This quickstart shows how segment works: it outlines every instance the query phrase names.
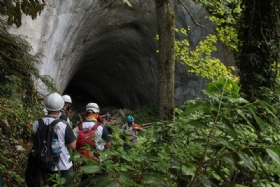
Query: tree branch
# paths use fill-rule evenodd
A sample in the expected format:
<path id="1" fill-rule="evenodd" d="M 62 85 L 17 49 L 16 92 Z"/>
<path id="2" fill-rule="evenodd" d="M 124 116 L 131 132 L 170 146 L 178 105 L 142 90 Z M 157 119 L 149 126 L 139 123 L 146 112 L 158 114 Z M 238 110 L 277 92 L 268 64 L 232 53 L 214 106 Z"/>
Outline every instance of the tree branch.
<path id="1" fill-rule="evenodd" d="M 200 24 L 195 21 L 194 17 L 189 10 L 182 2 L 181 0 L 178 0 L 180 3 L 189 14 L 190 15 L 192 20 L 195 24 L 196 25 L 201 27 L 215 34 L 216 34 L 214 31 L 209 28 L 206 27 Z"/>

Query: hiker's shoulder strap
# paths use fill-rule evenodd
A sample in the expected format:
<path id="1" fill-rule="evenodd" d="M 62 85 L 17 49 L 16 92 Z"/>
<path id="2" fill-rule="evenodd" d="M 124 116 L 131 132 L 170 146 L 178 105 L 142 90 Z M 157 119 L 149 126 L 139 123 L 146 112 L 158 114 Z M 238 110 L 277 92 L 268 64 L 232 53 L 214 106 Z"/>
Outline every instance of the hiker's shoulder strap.
<path id="1" fill-rule="evenodd" d="M 41 117 L 40 119 L 39 117 L 38 122 L 39 127 L 42 125 L 44 125 L 44 121 Z"/>
<path id="2" fill-rule="evenodd" d="M 50 126 L 53 127 L 58 123 L 62 121 L 61 119 L 55 119 L 55 120 L 51 122 Z"/>
<path id="3" fill-rule="evenodd" d="M 98 128 L 99 124 L 97 121 L 92 128 L 90 129 L 94 131 Z"/>
<path id="4" fill-rule="evenodd" d="M 82 131 L 83 129 L 83 122 L 81 122 L 78 126 L 79 130 Z"/>

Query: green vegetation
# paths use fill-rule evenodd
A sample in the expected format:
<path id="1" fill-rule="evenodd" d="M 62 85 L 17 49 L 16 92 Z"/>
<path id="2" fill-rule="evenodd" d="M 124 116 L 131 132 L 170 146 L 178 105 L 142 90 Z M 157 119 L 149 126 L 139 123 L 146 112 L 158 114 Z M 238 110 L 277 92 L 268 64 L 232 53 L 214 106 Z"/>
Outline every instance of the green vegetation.
<path id="1" fill-rule="evenodd" d="M 35 88 L 34 81 L 35 79 L 40 80 L 48 86 L 50 90 L 56 90 L 51 77 L 39 75 L 36 65 L 41 62 L 40 61 L 41 54 L 33 55 L 31 53 L 31 47 L 23 37 L 12 35 L 7 31 L 8 28 L 6 19 L 5 21 L 2 16 L 0 20 L 0 84 L 1 88 L 0 93 L 0 135 L 1 139 L 0 144 L 0 153 L 1 157 L 0 164 L 0 174 L 3 178 L 4 184 L 8 184 L 11 186 L 22 186 L 24 180 L 23 175 L 26 165 L 28 149 L 31 147 L 30 142 L 32 135 L 32 124 L 38 117 L 43 115 L 42 99 Z M 43 7 L 36 1 L 30 1 L 23 0 L 21 5 L 17 0 L 14 4 L 10 1 L 5 0 L 0 2 L 0 14 L 7 16 L 8 24 L 12 24 L 14 23 L 19 27 L 21 23 L 21 11 L 35 19 L 37 11 L 41 11 Z M 18 149 L 23 149 L 20 151 L 16 150 Z"/>
<path id="2" fill-rule="evenodd" d="M 110 151 L 101 152 L 100 158 L 106 167 L 109 176 L 97 178 L 92 178 L 84 182 L 81 186 L 100 186 L 194 186 L 262 186 L 277 185 L 279 179 L 280 159 L 279 138 L 280 122 L 277 116 L 277 111 L 274 107 L 263 101 L 256 101 L 251 103 L 240 97 L 239 92 L 239 86 L 231 80 L 223 78 L 216 82 L 209 83 L 205 92 L 205 98 L 192 100 L 186 102 L 182 110 L 177 109 L 176 122 L 154 122 L 151 128 L 148 128 L 138 134 L 138 141 L 136 144 L 130 143 L 131 148 L 127 154 L 122 148 L 123 140 L 120 136 L 121 133 L 119 128 L 114 129 L 113 139 L 115 144 Z M 73 158 L 77 163 L 82 161 L 88 163 L 75 173 L 77 177 L 82 173 L 87 173 L 100 172 L 103 165 L 100 165 L 99 160 L 87 160 L 74 153 Z M 125 160 L 125 163 L 120 163 L 121 158 Z M 255 121 L 257 126 L 250 122 Z"/>
<path id="3" fill-rule="evenodd" d="M 239 0 L 214 1 L 198 0 L 203 5 L 213 14 L 208 18 L 217 24 L 217 29 L 208 36 L 194 49 L 190 49 L 188 40 L 176 41 L 176 59 L 186 64 L 191 72 L 211 80 L 204 92 L 205 98 L 187 101 L 180 109 L 176 109 L 176 116 L 174 122 L 167 121 L 157 122 L 157 111 L 153 108 L 143 108 L 130 114 L 136 118 L 138 124 L 147 123 L 152 123 L 151 127 L 139 132 L 137 144 L 130 143 L 130 149 L 127 154 L 123 149 L 124 142 L 119 128 L 120 124 L 113 125 L 113 145 L 110 151 L 100 152 L 100 159 L 89 160 L 81 157 L 77 152 L 72 152 L 72 159 L 75 164 L 75 181 L 80 186 L 165 186 L 169 187 L 220 186 L 231 187 L 260 186 L 279 186 L 280 168 L 279 130 L 280 126 L 278 109 L 280 105 L 279 94 L 279 77 L 273 81 L 269 80 L 269 86 L 259 88 L 257 83 L 252 86 L 257 89 L 257 97 L 253 100 L 246 100 L 240 96 L 240 86 L 232 74 L 232 68 L 224 66 L 218 59 L 211 56 L 216 49 L 214 43 L 221 42 L 238 54 L 240 49 L 240 41 L 244 41 L 247 37 L 240 37 L 241 29 L 238 33 L 236 27 L 244 7 Z M 4 183 L 13 186 L 24 186 L 23 174 L 26 164 L 26 160 L 32 134 L 32 124 L 42 113 L 41 98 L 38 94 L 33 83 L 33 79 L 41 79 L 52 90 L 56 90 L 50 78 L 39 75 L 36 64 L 40 62 L 40 55 L 30 55 L 31 48 L 21 37 L 10 35 L 7 31 L 6 23 L 1 19 L 0 24 L 0 87 L 0 122 L 1 148 L 0 173 L 3 177 Z M 269 48 L 272 53 L 265 57 L 269 62 L 262 66 L 262 60 L 252 61 L 256 59 L 252 51 L 248 58 L 253 65 L 257 65 L 260 71 L 254 72 L 254 68 L 249 68 L 250 73 L 257 74 L 248 78 L 248 82 L 244 81 L 242 86 L 257 82 L 262 79 L 262 70 L 266 72 L 267 65 L 273 64 L 273 76 L 278 76 L 277 55 L 279 42 L 277 38 Z M 29 9 L 16 3 L 12 4 L 8 1 L 1 1 L 0 3 L 4 9 L 0 9 L 0 13 L 9 17 L 9 23 L 20 25 L 20 7 L 25 8 L 23 12 L 32 16 L 43 8 L 41 5 L 35 9 Z M 103 168 L 109 175 L 101 177 L 93 177 L 79 184 L 81 173 L 99 173 Z M 279 33 L 276 26 L 268 21 L 264 23 L 273 25 L 273 28 L 263 24 L 265 29 L 269 30 L 264 37 L 270 36 L 271 32 Z M 254 42 L 262 54 L 267 51 L 262 47 L 267 45 L 259 37 Z M 52 179 L 60 186 L 66 181 L 53 174 Z M 28 149 L 21 152 L 16 150 L 16 146 L 21 146 Z M 22 1 L 32 3 L 24 4 L 32 7 L 38 1 Z M 187 35 L 186 30 L 180 28 L 180 32 Z M 78 166 L 81 162 L 86 163 L 82 167 Z M 274 10 L 278 13 L 278 4 Z M 242 24 L 244 30 L 246 30 L 246 24 Z M 129 1 L 122 0 L 129 5 Z M 265 11 L 270 7 L 264 7 Z M 274 89 L 270 89 L 272 83 Z M 246 56 L 244 50 L 242 55 Z M 248 91 L 254 93 L 253 89 Z"/>

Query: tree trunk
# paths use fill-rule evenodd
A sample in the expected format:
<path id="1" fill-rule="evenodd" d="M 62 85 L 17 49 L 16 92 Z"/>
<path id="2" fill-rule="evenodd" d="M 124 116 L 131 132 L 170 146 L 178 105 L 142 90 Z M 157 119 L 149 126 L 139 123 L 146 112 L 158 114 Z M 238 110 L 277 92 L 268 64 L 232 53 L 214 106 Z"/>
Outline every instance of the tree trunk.
<path id="1" fill-rule="evenodd" d="M 274 84 L 274 77 L 273 72 L 271 67 L 272 63 L 277 61 L 278 53 L 278 49 L 276 41 L 278 41 L 277 36 L 277 15 L 275 15 L 273 2 L 279 1 L 277 0 L 272 0 L 266 1 L 262 0 L 258 1 L 254 0 L 243 0 L 244 9 L 240 25 L 239 32 L 239 37 L 241 45 L 240 50 L 240 54 L 237 59 L 238 59 L 238 64 L 240 71 L 240 76 L 241 92 L 244 94 L 243 97 L 250 101 L 254 101 L 256 99 L 262 99 L 259 93 L 259 88 L 263 86 L 272 89 Z"/>
<path id="2" fill-rule="evenodd" d="M 175 41 L 174 20 L 174 13 L 171 0 L 156 0 L 156 8 L 158 28 L 159 40 L 159 48 L 158 71 L 158 77 L 157 75 L 158 83 L 158 102 L 159 120 L 173 120 L 174 114 L 174 77 L 175 55 L 175 44 L 174 46 Z"/>

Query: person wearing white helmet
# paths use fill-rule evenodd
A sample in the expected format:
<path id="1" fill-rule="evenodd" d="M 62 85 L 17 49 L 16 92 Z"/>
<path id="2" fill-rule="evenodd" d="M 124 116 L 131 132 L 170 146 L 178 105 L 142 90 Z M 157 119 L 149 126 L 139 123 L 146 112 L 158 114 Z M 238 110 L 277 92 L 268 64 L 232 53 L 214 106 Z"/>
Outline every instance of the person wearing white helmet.
<path id="1" fill-rule="evenodd" d="M 100 111 L 99 106 L 95 103 L 88 103 L 86 107 L 86 111 L 89 110 L 95 111 L 94 112 L 98 115 L 94 117 L 96 118 L 96 120 L 101 123 L 104 124 L 104 120 L 102 116 L 98 114 L 100 113 Z M 85 121 L 87 117 L 88 114 L 87 114 L 83 117 L 83 121 Z"/>
<path id="2" fill-rule="evenodd" d="M 72 103 L 72 100 L 70 96 L 68 95 L 63 95 L 62 97 L 64 101 L 64 105 L 62 109 L 60 110 L 59 119 L 61 119 L 65 121 L 70 125 L 71 125 L 70 123 L 70 119 L 69 119 L 67 111 L 69 111 L 71 107 Z"/>
<path id="3" fill-rule="evenodd" d="M 99 106 L 95 103 L 88 103 L 86 106 L 86 114 L 83 118 L 83 122 L 87 121 L 90 117 L 90 119 L 96 121 L 94 122 L 99 122 L 99 125 L 102 126 L 103 130 L 102 131 L 102 140 L 103 138 L 106 142 L 105 146 L 102 147 L 102 150 L 106 149 L 110 149 L 111 145 L 111 137 L 109 136 L 109 132 L 107 126 L 104 125 L 104 119 L 99 114 L 100 110 Z"/>
<path id="4" fill-rule="evenodd" d="M 56 130 L 57 136 L 58 134 L 58 139 L 61 149 L 60 157 L 59 162 L 57 166 L 51 168 L 50 170 L 46 171 L 48 174 L 52 174 L 60 172 L 61 177 L 66 179 L 67 181 L 64 185 L 64 186 L 68 186 L 72 184 L 73 184 L 73 180 L 70 176 L 71 173 L 73 173 L 73 164 L 71 160 L 70 162 L 70 154 L 69 149 L 75 149 L 76 147 L 76 137 L 75 137 L 69 124 L 62 121 L 61 121 L 57 123 L 58 128 Z M 61 95 L 55 92 L 47 96 L 44 106 L 47 111 L 47 115 L 43 117 L 42 118 L 44 122 L 45 126 L 50 124 L 56 119 L 57 119 L 61 109 L 62 109 L 64 105 L 64 101 Z M 39 124 L 38 119 L 33 125 L 33 128 L 35 135 L 39 127 Z"/>

